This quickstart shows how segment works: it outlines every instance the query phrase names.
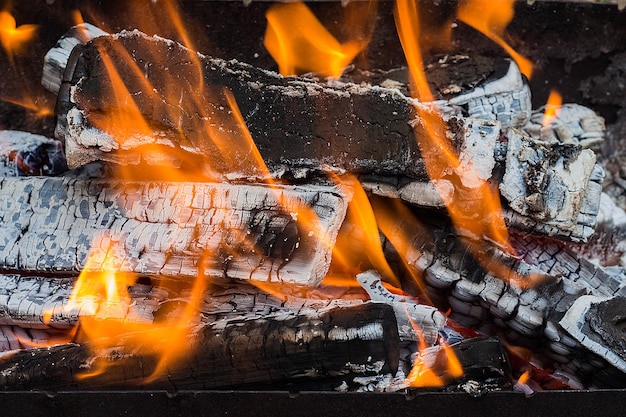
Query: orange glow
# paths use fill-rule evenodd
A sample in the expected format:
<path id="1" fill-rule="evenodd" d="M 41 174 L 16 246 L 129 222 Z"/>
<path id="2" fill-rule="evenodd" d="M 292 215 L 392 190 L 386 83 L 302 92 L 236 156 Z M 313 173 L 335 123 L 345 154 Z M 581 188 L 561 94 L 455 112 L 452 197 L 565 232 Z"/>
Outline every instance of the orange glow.
<path id="1" fill-rule="evenodd" d="M 352 191 L 352 199 L 349 205 L 345 222 L 344 233 L 340 233 L 333 248 L 333 263 L 356 283 L 356 274 L 370 269 L 376 269 L 387 282 L 399 288 L 400 283 L 385 258 L 380 238 L 378 225 L 370 202 L 358 179 L 349 175 L 340 178 L 330 174 L 332 181 L 342 187 Z M 330 285 L 330 281 L 324 280 L 324 283 Z"/>
<path id="2" fill-rule="evenodd" d="M 415 106 L 420 119 L 420 126 L 426 131 L 426 135 L 417 134 L 421 153 L 424 159 L 429 176 L 438 190 L 439 180 L 445 178 L 455 184 L 457 190 L 463 188 L 465 202 L 461 203 L 455 199 L 445 202 L 455 225 L 477 237 L 485 237 L 510 250 L 508 234 L 502 215 L 499 193 L 496 186 L 480 180 L 471 166 L 456 170 L 458 178 L 446 175 L 450 168 L 454 169 L 461 165 L 459 158 L 448 137 L 448 127 L 438 110 L 421 106 Z M 421 102 L 433 102 L 433 95 L 429 88 L 424 69 L 419 45 L 416 40 L 419 34 L 419 22 L 416 2 L 409 0 L 398 0 L 395 12 L 396 23 L 414 85 L 414 93 Z M 476 188 L 468 188 L 461 185 L 468 183 L 481 183 Z M 440 195 L 446 195 L 441 190 Z"/>
<path id="3" fill-rule="evenodd" d="M 504 281 L 510 281 L 523 288 L 538 284 L 546 277 L 541 275 L 520 276 L 508 266 L 496 260 L 491 254 L 494 247 L 509 255 L 517 256 L 508 239 L 508 231 L 505 223 L 497 184 L 481 180 L 473 166 L 467 164 L 463 166 L 449 138 L 448 127 L 439 110 L 428 104 L 417 104 L 415 108 L 418 116 L 417 128 L 424 129 L 416 135 L 427 172 L 435 187 L 443 197 L 448 191 L 441 188 L 444 180 L 454 185 L 456 195 L 463 198 L 451 198 L 444 202 L 455 226 L 460 235 L 468 238 L 463 240 L 482 268 Z M 420 26 L 418 16 L 417 2 L 410 0 L 397 0 L 395 14 L 396 24 L 403 49 L 405 53 L 413 84 L 412 92 L 419 101 L 426 103 L 432 101 L 433 97 L 428 85 L 418 42 Z M 394 238 L 398 248 L 405 251 L 409 250 L 406 238 L 402 238 L 396 233 Z M 474 184 L 471 188 L 464 184 Z"/>
<path id="4" fill-rule="evenodd" d="M 420 353 L 407 378 L 407 380 L 411 387 L 418 388 L 432 388 L 443 387 L 451 383 L 464 374 L 463 368 L 452 348 L 443 342 L 439 347 L 435 348 L 440 350 L 430 350 L 427 352 L 420 348 Z"/>
<path id="5" fill-rule="evenodd" d="M 529 381 L 530 377 L 530 372 L 531 371 L 527 370 L 523 372 L 518 379 L 518 383 L 525 384 Z"/>
<path id="6" fill-rule="evenodd" d="M 560 93 L 555 90 L 551 90 L 545 106 L 544 117 L 542 123 L 542 127 L 547 127 L 557 118 L 561 108 L 562 104 L 562 97 Z"/>
<path id="7" fill-rule="evenodd" d="M 62 310 L 66 313 L 79 314 L 80 326 L 73 330 L 68 337 L 74 337 L 77 342 L 89 341 L 89 347 L 95 351 L 114 347 L 123 348 L 128 352 L 137 351 L 157 357 L 156 368 L 147 370 L 152 373 L 148 376 L 147 383 L 165 372 L 167 364 L 177 360 L 194 346 L 184 341 L 191 339 L 192 326 L 198 322 L 198 309 L 202 300 L 206 284 L 203 271 L 199 271 L 198 277 L 193 283 L 186 301 L 185 306 L 169 314 L 170 319 L 163 322 L 150 322 L 132 321 L 126 319 L 133 302 L 128 290 L 136 282 L 137 274 L 118 272 L 115 243 L 111 240 L 109 248 L 101 248 L 109 239 L 92 241 L 92 251 L 83 270 L 75 283 L 69 300 Z M 77 376 L 79 379 L 104 374 L 107 368 L 106 362 L 101 361 L 98 366 Z M 51 339 L 48 343 L 58 343 L 57 339 Z M 50 318 L 52 312 L 47 312 L 46 317 Z"/>
<path id="8" fill-rule="evenodd" d="M 37 103 L 33 98 L 27 96 L 19 99 L 4 97 L 6 98 L 0 98 L 4 101 L 24 108 L 34 113 L 38 117 L 45 117 L 54 115 L 54 110 L 51 105 L 47 103 L 41 104 Z"/>
<path id="9" fill-rule="evenodd" d="M 294 3 L 276 4 L 267 11 L 266 16 L 268 23 L 263 44 L 278 64 L 280 73 L 285 76 L 313 72 L 322 76 L 339 77 L 345 68 L 366 46 L 368 41 L 359 39 L 341 43 L 325 28 L 304 3 Z"/>
<path id="10" fill-rule="evenodd" d="M 514 59 L 521 71 L 527 78 L 531 78 L 533 69 L 531 61 L 517 53 L 514 49 L 505 42 L 503 38 L 506 27 L 513 18 L 515 0 L 465 0 L 460 3 L 457 15 L 460 20 L 484 34 L 500 46 Z"/>
<path id="11" fill-rule="evenodd" d="M 0 11 L 0 43 L 7 54 L 12 65 L 14 64 L 14 55 L 22 50 L 26 45 L 26 44 L 34 39 L 38 26 L 31 24 L 25 24 L 18 27 L 15 18 L 7 11 Z"/>
<path id="12" fill-rule="evenodd" d="M 423 237 L 424 241 L 431 239 L 428 232 L 417 218 L 408 208 L 398 200 L 384 201 L 376 197 L 371 197 L 372 208 L 379 228 L 393 246 L 400 256 L 400 260 L 404 263 L 405 270 L 420 290 L 420 296 L 427 303 L 433 305 L 427 294 L 424 283 L 423 278 L 415 268 L 408 265 L 407 261 L 410 259 L 416 259 L 420 257 L 419 251 L 415 246 L 413 239 L 417 236 Z"/>

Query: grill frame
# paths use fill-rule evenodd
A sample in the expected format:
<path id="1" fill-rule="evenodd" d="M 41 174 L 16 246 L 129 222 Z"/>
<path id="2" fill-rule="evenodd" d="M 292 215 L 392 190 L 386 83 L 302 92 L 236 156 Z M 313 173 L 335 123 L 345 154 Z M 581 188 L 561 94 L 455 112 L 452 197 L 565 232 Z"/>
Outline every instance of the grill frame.
<path id="1" fill-rule="evenodd" d="M 626 401 L 626 389 L 612 390 L 542 391 L 528 397 L 521 393 L 510 391 L 491 392 L 479 397 L 473 397 L 465 393 L 436 392 L 378 393 L 367 393 L 260 391 L 178 391 L 174 393 L 163 391 L 70 391 L 53 393 L 41 392 L 0 392 L 2 415 L 6 417 L 32 415 L 77 415 L 93 417 L 132 416 L 150 417 L 165 416 L 171 417 L 191 415 L 199 417 L 206 416 L 253 416 L 296 417 L 353 415 L 357 412 L 360 417 L 381 416 L 437 416 L 455 417 L 478 416 L 484 417 L 505 415 L 510 417 L 551 416 L 586 417 L 592 415 L 601 415 L 606 417 L 623 415 L 623 405 Z"/>

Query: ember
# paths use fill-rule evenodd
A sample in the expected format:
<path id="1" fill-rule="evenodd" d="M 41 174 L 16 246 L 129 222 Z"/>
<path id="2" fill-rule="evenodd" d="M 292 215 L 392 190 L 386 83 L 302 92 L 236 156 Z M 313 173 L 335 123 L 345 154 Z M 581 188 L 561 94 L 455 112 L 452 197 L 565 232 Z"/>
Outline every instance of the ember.
<path id="1" fill-rule="evenodd" d="M 68 23 L 45 48 L 42 83 L 56 101 L 53 125 L 47 132 L 0 131 L 0 337 L 0 385 L 4 390 L 297 388 L 346 392 L 430 390 L 462 391 L 477 397 L 491 391 L 520 391 L 528 395 L 544 389 L 626 388 L 626 362 L 624 333 L 626 205 L 611 187 L 624 181 L 613 157 L 603 150 L 606 135 L 616 132 L 594 109 L 568 102 L 556 91 L 534 108 L 529 77 L 542 77 L 541 62 L 534 64 L 513 48 L 514 10 L 532 7 L 512 2 L 463 1 L 455 8 L 401 0 L 392 3 L 318 6 L 299 3 L 253 6 L 237 13 L 263 15 L 256 42 L 275 63 L 221 53 L 201 36 L 188 13 L 196 7 L 233 9 L 231 3 L 193 5 L 163 0 L 146 7 L 146 21 L 125 27 L 92 9 L 60 11 Z M 14 72 L 33 41 L 34 27 L 4 10 L 0 15 L 0 41 Z M 440 13 L 440 22 L 457 21 L 442 31 L 447 40 L 461 30 L 483 38 L 481 45 L 495 45 L 496 54 L 428 41 L 437 25 L 424 22 L 424 15 Z M 397 61 L 371 66 L 368 56 L 391 25 Z M 14 103 L 46 121 L 46 101 L 27 94 L 21 100 L 5 99 L 4 106 Z M 340 8 L 334 21 L 320 11 L 326 7 Z M 141 12 L 129 5 L 128 14 L 138 19 Z"/>

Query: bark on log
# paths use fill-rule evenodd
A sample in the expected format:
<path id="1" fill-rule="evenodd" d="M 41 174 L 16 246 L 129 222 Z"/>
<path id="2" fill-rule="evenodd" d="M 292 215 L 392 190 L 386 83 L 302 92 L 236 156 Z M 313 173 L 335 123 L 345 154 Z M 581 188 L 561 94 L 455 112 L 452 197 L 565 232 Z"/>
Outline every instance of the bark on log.
<path id="1" fill-rule="evenodd" d="M 128 298 L 122 297 L 113 304 L 103 299 L 98 299 L 96 294 L 75 301 L 70 309 L 70 297 L 75 285 L 75 278 L 24 276 L 14 274 L 0 274 L 0 326 L 8 326 L 7 331 L 16 332 L 18 328 L 43 330 L 54 333 L 54 330 L 68 330 L 80 324 L 80 319 L 86 317 L 97 319 L 114 319 L 122 322 L 151 324 L 165 315 L 172 314 L 188 301 L 187 293 L 191 291 L 155 276 L 135 276 L 136 282 L 128 288 Z M 366 301 L 366 294 L 358 289 L 344 290 L 339 294 L 328 287 L 293 287 L 283 284 L 264 284 L 262 289 L 242 281 L 215 280 L 205 292 L 203 301 L 198 308 L 204 323 L 209 324 L 232 320 L 250 320 L 278 314 L 294 314 L 360 305 Z M 360 278 L 367 291 L 378 291 L 369 298 L 375 302 L 387 303 L 392 306 L 397 317 L 399 337 L 403 340 L 414 341 L 422 340 L 428 346 L 436 345 L 446 322 L 445 316 L 432 306 L 418 303 L 413 299 L 392 294 L 380 285 L 380 276 L 371 271 Z M 13 345 L 8 342 L 0 351 L 8 350 Z"/>
<path id="2" fill-rule="evenodd" d="M 89 343 L 59 345 L 48 348 L 18 351 L 0 359 L 0 387 L 5 390 L 38 389 L 64 390 L 68 389 L 139 388 L 196 389 L 223 388 L 261 382 L 274 382 L 296 377 L 345 377 L 397 371 L 399 356 L 398 336 L 393 309 L 385 304 L 367 303 L 359 306 L 340 308 L 306 314 L 278 315 L 246 321 L 234 321 L 221 325 L 200 325 L 195 331 L 196 349 L 180 361 L 167 363 L 167 374 L 157 376 L 153 381 L 147 381 L 158 360 L 147 346 L 126 350 L 122 347 L 89 351 Z M 84 378 L 80 376 L 104 363 L 108 366 L 107 372 Z"/>
<path id="3" fill-rule="evenodd" d="M 137 183 L 75 178 L 3 178 L 0 182 L 0 267 L 4 271 L 76 273 L 83 269 L 92 270 L 112 269 L 122 271 L 187 278 L 196 276 L 201 261 L 208 276 L 288 282 L 316 286 L 323 278 L 327 271 L 335 238 L 345 216 L 348 196 L 335 187 L 313 186 L 275 186 L 209 183 Z M 307 219 L 305 208 L 318 217 Z"/>

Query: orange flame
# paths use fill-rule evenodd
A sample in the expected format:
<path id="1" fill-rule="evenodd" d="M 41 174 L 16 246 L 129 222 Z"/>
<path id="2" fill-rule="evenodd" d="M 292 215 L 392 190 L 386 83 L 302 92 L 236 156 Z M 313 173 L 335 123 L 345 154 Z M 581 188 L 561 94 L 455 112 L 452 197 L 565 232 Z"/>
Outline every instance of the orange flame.
<path id="1" fill-rule="evenodd" d="M 322 243 L 331 248 L 333 242 L 318 225 L 319 220 L 314 210 L 303 202 L 285 201 L 286 197 L 270 178 L 270 173 L 247 127 L 233 95 L 229 90 L 217 91 L 204 83 L 203 63 L 185 32 L 183 22 L 172 1 L 164 5 L 170 12 L 168 21 L 188 48 L 189 84 L 192 88 L 182 88 L 180 82 L 168 79 L 156 89 L 144 76 L 143 71 L 133 59 L 132 54 L 117 43 L 112 43 L 114 49 L 101 50 L 100 55 L 108 80 L 107 95 L 112 100 L 106 112 L 88 115 L 90 122 L 113 137 L 120 145 L 119 154 L 124 154 L 126 145 L 130 148 L 134 140 L 141 140 L 141 155 L 160 162 L 148 170 L 143 166 L 133 168 L 130 164 L 119 168 L 117 175 L 127 181 L 155 177 L 176 181 L 223 180 L 222 173 L 243 173 L 257 177 L 266 182 L 279 206 L 287 208 L 298 223 L 299 230 L 305 234 L 310 229 Z M 199 271 L 186 303 L 187 307 L 178 313 L 179 319 L 165 323 L 131 323 L 118 319 L 106 319 L 106 310 L 132 302 L 126 288 L 134 282 L 135 275 L 119 273 L 117 264 L 96 264 L 87 266 L 76 285 L 76 292 L 69 307 L 80 307 L 88 314 L 80 319 L 81 336 L 97 349 L 104 349 L 111 346 L 122 346 L 131 350 L 136 347 L 158 358 L 158 363 L 151 378 L 155 378 L 164 371 L 169 363 L 184 355 L 186 347 L 192 349 L 190 327 L 199 317 L 197 313 L 205 286 L 204 271 Z M 197 137 L 189 138 L 201 147 L 211 147 L 205 157 L 194 155 L 190 157 L 183 152 L 158 144 L 159 134 L 142 113 L 142 107 L 137 100 L 179 103 L 165 109 L 164 119 L 179 120 L 182 110 L 195 115 Z M 253 253 L 255 243 L 250 238 L 248 231 L 242 228 L 235 239 Z M 261 290 L 280 296 L 285 288 L 271 283 L 256 283 Z M 168 163 L 172 156 L 198 169 L 182 171 L 176 164 Z M 209 114 L 206 104 L 207 99 L 221 110 Z M 96 375 L 106 370 L 97 368 L 83 377 Z M 166 135 L 179 135 L 186 140 L 182 131 L 173 133 L 169 130 Z M 113 247 L 105 250 L 107 255 L 121 249 Z M 154 54 L 154 62 L 160 61 L 156 51 L 147 51 Z M 94 249 L 100 246 L 100 242 L 93 242 Z M 162 75 L 166 78 L 170 72 L 164 71 Z M 207 259 L 215 254 L 205 253 Z"/>
<path id="2" fill-rule="evenodd" d="M 551 90 L 546 103 L 545 108 L 544 115 L 542 123 L 542 127 L 546 127 L 550 125 L 558 116 L 562 105 L 562 97 L 560 93 L 555 90 Z"/>
<path id="3" fill-rule="evenodd" d="M 465 202 L 461 204 L 455 200 L 445 202 L 456 226 L 478 237 L 486 237 L 504 247 L 510 248 L 507 231 L 501 212 L 501 207 L 499 194 L 495 186 L 479 179 L 472 167 L 464 167 L 464 170 L 456 170 L 458 178 L 445 177 L 455 184 L 457 189 L 462 188 L 471 195 L 466 195 Z M 425 106 L 416 106 L 416 110 L 421 119 L 421 125 L 426 131 L 426 135 L 417 134 L 421 153 L 424 159 L 429 176 L 438 190 L 441 186 L 438 180 L 443 179 L 448 168 L 457 168 L 462 164 L 448 137 L 448 127 L 438 110 L 426 108 Z M 416 41 L 419 37 L 419 23 L 416 2 L 409 0 L 397 0 L 395 14 L 398 31 L 407 60 L 414 85 L 414 93 L 421 102 L 433 102 L 433 96 L 428 84 L 423 66 L 419 45 Z M 480 183 L 476 188 L 463 187 L 463 183 Z M 480 219 L 485 213 L 490 217 L 487 221 Z M 445 195 L 444 189 L 439 194 Z M 473 207 L 468 207 L 468 200 Z"/>
<path id="4" fill-rule="evenodd" d="M 420 353 L 413 366 L 407 378 L 407 380 L 411 387 L 420 388 L 432 388 L 443 387 L 453 382 L 454 380 L 463 376 L 464 372 L 462 365 L 451 347 L 444 342 L 437 347 L 426 350 L 420 348 Z"/>
<path id="5" fill-rule="evenodd" d="M 20 52 L 26 45 L 30 41 L 34 39 L 38 26 L 33 24 L 25 24 L 18 27 L 15 18 L 7 11 L 0 11 L 0 43 L 7 54 L 12 65 L 14 65 L 14 58 L 15 54 Z"/>
<path id="6" fill-rule="evenodd" d="M 148 378 L 147 383 L 163 374 L 168 363 L 176 361 L 191 348 L 192 344 L 182 342 L 190 337 L 191 328 L 198 320 L 197 309 L 201 302 L 206 284 L 203 271 L 199 271 L 199 276 L 194 282 L 184 308 L 170 314 L 175 317 L 164 322 L 147 322 L 128 320 L 128 312 L 134 303 L 128 291 L 138 278 L 136 274 L 119 272 L 115 252 L 119 250 L 111 239 L 97 240 L 91 243 L 93 248 L 82 272 L 75 283 L 69 300 L 62 310 L 66 313 L 79 314 L 80 325 L 78 334 L 75 329 L 69 336 L 75 335 L 78 341 L 89 341 L 90 348 L 96 351 L 113 347 L 122 347 L 128 352 L 137 350 L 157 358 L 157 364 Z M 105 373 L 108 367 L 106 362 L 101 361 L 92 369 L 76 377 L 87 378 Z M 100 248 L 108 241 L 112 245 L 108 248 Z M 52 312 L 47 312 L 46 316 L 50 318 Z M 101 259 L 103 250 L 105 258 Z"/>
<path id="7" fill-rule="evenodd" d="M 538 275 L 521 276 L 508 266 L 497 260 L 490 254 L 492 243 L 506 254 L 516 256 L 508 238 L 508 231 L 503 217 L 500 197 L 497 185 L 480 179 L 472 166 L 463 166 L 448 136 L 448 127 L 438 110 L 431 105 L 418 104 L 415 108 L 419 117 L 418 126 L 425 130 L 416 135 L 428 175 L 441 196 L 447 195 L 448 190 L 442 187 L 444 183 L 443 179 L 454 185 L 456 195 L 462 192 L 462 199 L 450 198 L 445 203 L 453 223 L 460 234 L 471 237 L 464 241 L 482 268 L 505 281 L 511 281 L 523 288 L 538 284 L 546 277 Z M 423 102 L 432 101 L 433 96 L 428 86 L 418 42 L 419 34 L 419 24 L 417 2 L 410 0 L 398 0 L 396 3 L 395 16 L 398 32 L 407 60 L 413 84 L 412 90 L 417 99 Z M 448 173 L 451 169 L 455 172 L 452 176 Z M 463 184 L 474 184 L 471 188 Z"/>
<path id="8" fill-rule="evenodd" d="M 342 44 L 324 27 L 306 5 L 299 3 L 274 4 L 266 13 L 268 24 L 264 40 L 264 45 L 279 66 L 279 72 L 283 75 L 292 75 L 313 72 L 322 76 L 339 77 L 345 68 L 367 45 L 367 40 L 352 40 Z"/>
<path id="9" fill-rule="evenodd" d="M 531 61 L 517 53 L 514 49 L 505 42 L 503 38 L 506 27 L 513 18 L 515 0 L 465 0 L 460 3 L 457 15 L 460 20 L 484 34 L 500 46 L 514 59 L 521 71 L 527 78 L 531 78 L 533 69 Z"/>

